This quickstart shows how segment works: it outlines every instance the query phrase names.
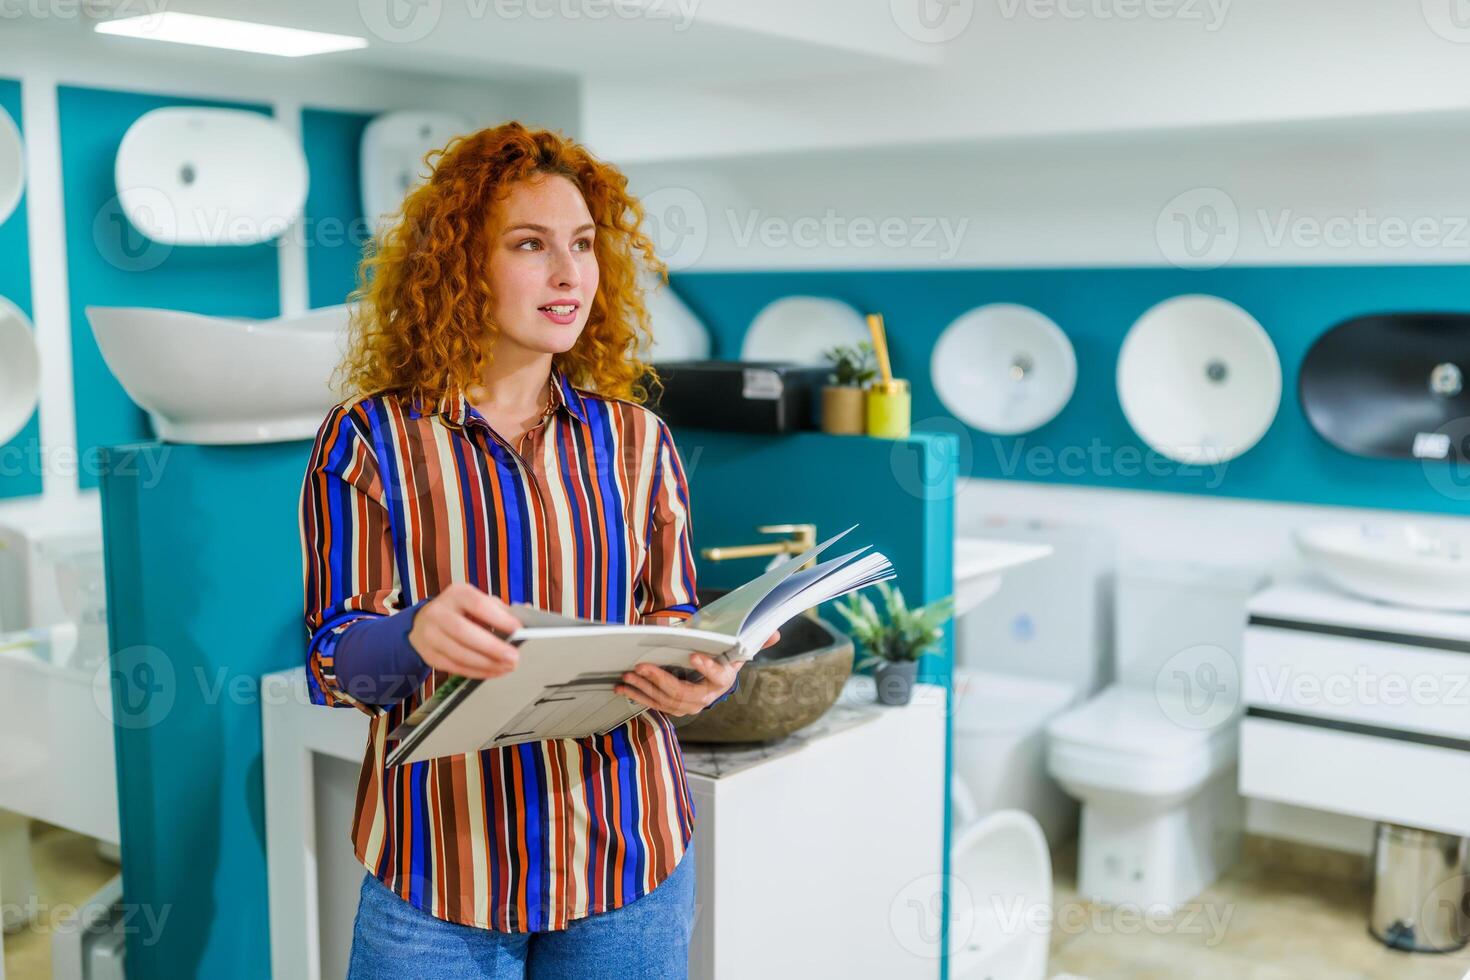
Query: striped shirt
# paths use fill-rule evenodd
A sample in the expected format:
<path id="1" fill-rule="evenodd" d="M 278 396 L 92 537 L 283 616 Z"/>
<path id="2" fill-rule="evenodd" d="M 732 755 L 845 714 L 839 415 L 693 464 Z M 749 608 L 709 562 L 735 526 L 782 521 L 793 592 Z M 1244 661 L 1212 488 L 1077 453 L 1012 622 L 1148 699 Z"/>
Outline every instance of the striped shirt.
<path id="1" fill-rule="evenodd" d="M 694 813 L 678 743 L 668 718 L 651 709 L 604 736 L 541 741 L 392 767 L 384 765 L 392 729 L 451 675 L 435 669 L 411 694 L 389 707 L 358 700 L 339 684 L 333 670 L 335 647 L 353 623 L 394 614 L 458 581 L 470 582 L 505 602 L 525 602 L 550 611 L 612 622 L 669 622 L 688 619 L 697 606 L 688 493 L 683 467 L 666 424 L 641 405 L 576 388 L 555 368 L 551 403 L 540 421 L 512 447 L 458 391 L 444 395 L 433 412 L 379 394 L 334 405 L 317 433 L 301 491 L 308 691 L 313 704 L 357 708 L 371 717 L 351 836 L 355 853 L 368 871 L 412 905 L 440 919 L 511 933 L 563 929 L 571 920 L 621 906 L 650 891 L 674 870 L 690 841 Z"/>

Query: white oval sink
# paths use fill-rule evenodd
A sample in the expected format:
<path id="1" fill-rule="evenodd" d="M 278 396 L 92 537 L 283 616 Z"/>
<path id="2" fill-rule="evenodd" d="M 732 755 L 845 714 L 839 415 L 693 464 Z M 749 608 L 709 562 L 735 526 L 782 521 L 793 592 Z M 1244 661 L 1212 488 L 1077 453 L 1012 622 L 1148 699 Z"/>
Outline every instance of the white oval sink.
<path id="1" fill-rule="evenodd" d="M 816 366 L 830 363 L 826 353 L 833 346 L 849 346 L 872 338 L 862 313 L 849 304 L 833 298 L 806 296 L 789 296 L 772 302 L 760 311 L 748 329 L 741 350 L 741 360 L 763 362 L 791 362 Z"/>
<path id="2" fill-rule="evenodd" d="M 1331 583 L 1351 593 L 1374 600 L 1418 608 L 1459 611 L 1470 610 L 1470 530 L 1424 522 L 1387 522 L 1379 524 L 1335 524 L 1299 528 L 1292 534 L 1296 545 L 1309 564 Z"/>
<path id="3" fill-rule="evenodd" d="M 6 221 L 16 208 L 21 198 L 25 181 L 24 149 L 21 135 L 18 128 L 6 111 L 0 109 L 0 223 Z"/>
<path id="4" fill-rule="evenodd" d="M 711 351 L 711 339 L 707 327 L 678 296 L 669 285 L 651 283 L 646 286 L 645 301 L 653 337 L 651 346 L 640 355 L 652 363 L 708 359 Z"/>
<path id="5" fill-rule="evenodd" d="M 377 116 L 364 129 L 360 144 L 362 213 L 379 223 L 399 211 L 406 195 L 430 175 L 431 165 L 424 161 L 430 151 L 443 148 L 455 137 L 470 128 L 460 117 L 441 112 L 397 111 Z"/>
<path id="6" fill-rule="evenodd" d="M 996 303 L 970 310 L 953 321 L 940 336 L 931 356 L 931 374 L 939 399 L 957 418 L 984 432 L 1009 435 L 1030 432 L 1054 418 L 1071 399 L 1078 371 L 1073 346 L 1055 322 L 1038 311 L 1020 304 Z"/>
<path id="7" fill-rule="evenodd" d="M 24 428 L 36 408 L 40 391 L 40 360 L 33 330 L 27 317 L 16 305 L 0 296 L 0 443 L 5 443 Z"/>
<path id="8" fill-rule="evenodd" d="M 262 320 L 215 317 L 179 311 L 142 308 L 86 307 L 86 312 L 105 362 L 131 398 L 149 414 L 159 438 L 169 442 L 215 444 L 262 443 L 314 437 L 328 410 L 341 398 L 330 386 L 330 377 L 344 354 L 350 307 L 344 305 L 310 311 L 299 316 Z"/>
<path id="9" fill-rule="evenodd" d="M 1269 337 L 1252 315 L 1226 300 L 1204 295 L 1184 295 L 1161 302 L 1144 313 L 1128 332 L 1119 354 L 1116 383 L 1122 410 L 1133 429 L 1146 444 L 1170 459 L 1191 464 L 1207 464 L 1234 459 L 1255 445 L 1268 429 L 1278 411 L 1282 385 L 1279 357 Z"/>
<path id="10" fill-rule="evenodd" d="M 120 205 L 131 223 L 150 240 L 179 245 L 246 245 L 269 241 L 280 236 L 302 212 L 308 189 L 308 168 L 300 144 L 272 117 L 244 110 L 168 106 L 145 113 L 130 126 L 120 144 L 115 163 L 115 179 Z"/>

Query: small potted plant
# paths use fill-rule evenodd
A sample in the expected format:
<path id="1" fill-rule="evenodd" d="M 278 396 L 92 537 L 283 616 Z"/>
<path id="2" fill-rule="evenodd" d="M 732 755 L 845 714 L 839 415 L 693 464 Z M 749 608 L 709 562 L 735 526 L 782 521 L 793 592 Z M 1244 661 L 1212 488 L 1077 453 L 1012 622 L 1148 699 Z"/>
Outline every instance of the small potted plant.
<path id="1" fill-rule="evenodd" d="M 876 583 L 885 603 L 883 615 L 862 592 L 853 593 L 836 604 L 837 611 L 848 621 L 853 638 L 866 654 L 858 663 L 859 667 L 877 665 L 874 673 L 879 703 L 890 705 L 903 705 L 909 702 L 917 672 L 918 659 L 943 637 L 942 625 L 954 614 L 954 596 L 949 595 L 916 609 L 908 609 L 901 591 L 885 582 Z"/>
<path id="2" fill-rule="evenodd" d="M 835 346 L 824 353 L 832 363 L 833 370 L 822 393 L 822 430 L 827 433 L 861 435 L 865 430 L 865 385 L 877 375 L 873 361 L 874 349 L 870 341 L 861 341 L 851 346 Z"/>

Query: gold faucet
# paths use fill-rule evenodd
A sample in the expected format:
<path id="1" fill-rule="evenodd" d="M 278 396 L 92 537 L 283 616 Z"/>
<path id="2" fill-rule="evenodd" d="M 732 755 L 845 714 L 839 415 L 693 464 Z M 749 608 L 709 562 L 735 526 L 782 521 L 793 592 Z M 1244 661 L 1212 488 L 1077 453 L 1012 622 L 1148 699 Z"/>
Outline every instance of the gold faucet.
<path id="1" fill-rule="evenodd" d="M 814 524 L 808 523 L 778 524 L 757 526 L 757 531 L 762 533 L 785 534 L 790 536 L 782 540 L 744 545 L 704 547 L 701 551 L 701 556 L 712 561 L 787 554 L 801 554 L 816 544 L 816 529 Z M 803 563 L 797 570 L 801 570 L 811 566 L 816 559 L 812 558 Z"/>
<path id="2" fill-rule="evenodd" d="M 816 526 L 811 523 L 759 525 L 757 531 L 763 533 L 788 535 L 786 539 L 745 545 L 705 547 L 701 549 L 701 556 L 712 561 L 789 554 L 801 554 L 816 545 Z M 813 556 L 793 571 L 801 571 L 814 565 L 816 560 Z M 816 607 L 805 611 L 803 615 L 814 621 L 818 620 Z"/>

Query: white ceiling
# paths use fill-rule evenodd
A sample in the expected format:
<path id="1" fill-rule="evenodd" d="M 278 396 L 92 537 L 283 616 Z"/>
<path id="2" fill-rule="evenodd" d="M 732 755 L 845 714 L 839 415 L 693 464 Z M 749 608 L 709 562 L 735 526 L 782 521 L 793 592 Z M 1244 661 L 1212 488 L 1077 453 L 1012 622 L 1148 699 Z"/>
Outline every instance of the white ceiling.
<path id="1" fill-rule="evenodd" d="M 347 64 L 470 78 L 515 80 L 557 79 L 642 81 L 652 88 L 718 83 L 788 81 L 938 64 L 943 55 L 938 47 L 917 42 L 897 28 L 886 3 L 854 3 L 850 0 L 533 0 L 253 0 L 247 6 L 236 0 L 168 0 L 167 10 L 359 36 L 370 42 L 365 49 L 317 57 Z M 114 16 L 138 15 L 160 5 L 163 0 L 111 0 Z"/>

